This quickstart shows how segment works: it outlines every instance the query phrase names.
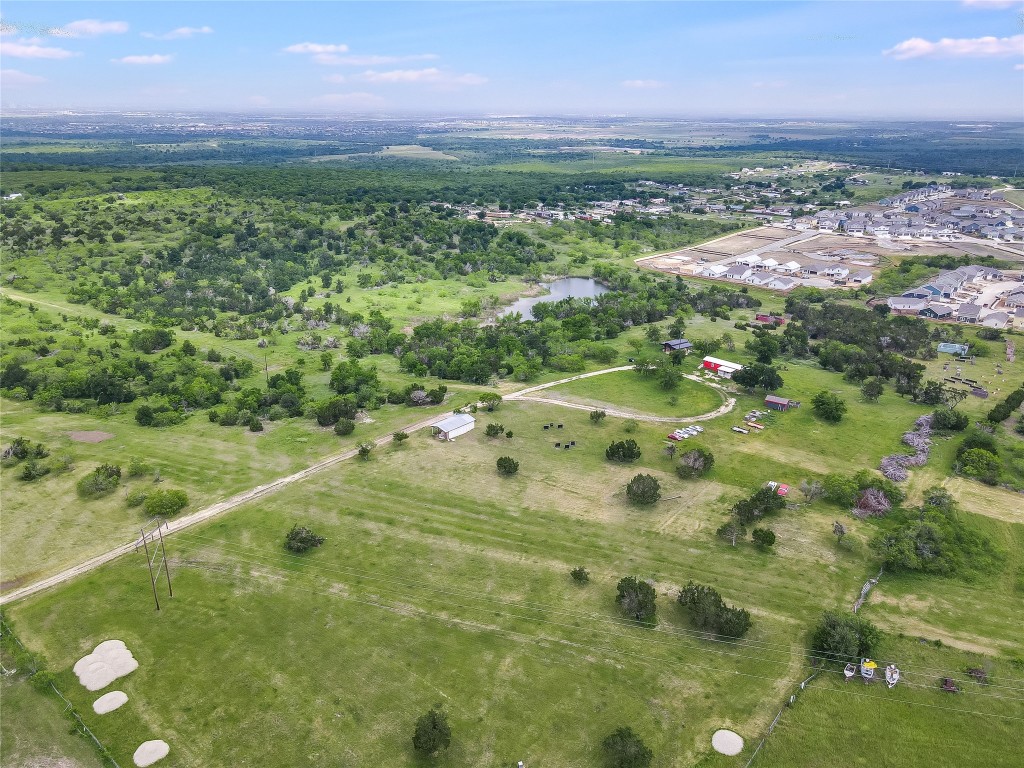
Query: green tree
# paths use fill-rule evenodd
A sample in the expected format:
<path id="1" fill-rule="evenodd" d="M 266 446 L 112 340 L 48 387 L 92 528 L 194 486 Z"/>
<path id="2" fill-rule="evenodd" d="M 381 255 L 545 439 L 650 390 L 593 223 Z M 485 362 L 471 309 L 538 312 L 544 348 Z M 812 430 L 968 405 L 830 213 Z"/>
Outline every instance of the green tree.
<path id="1" fill-rule="evenodd" d="M 395 445 L 400 445 L 407 440 L 409 436 L 406 432 L 402 431 L 398 431 L 392 434 L 392 440 Z"/>
<path id="2" fill-rule="evenodd" d="M 148 493 L 143 503 L 143 508 L 146 515 L 152 517 L 170 517 L 178 513 L 188 505 L 188 498 L 186 493 L 180 490 L 172 489 L 157 489 Z"/>
<path id="3" fill-rule="evenodd" d="M 374 447 L 373 443 L 360 443 L 357 448 L 357 452 L 360 458 L 364 460 L 364 461 L 369 460 L 371 454 Z"/>
<path id="4" fill-rule="evenodd" d="M 353 419 L 341 418 L 334 424 L 334 433 L 340 436 L 346 436 L 350 434 L 355 430 L 356 423 Z"/>
<path id="5" fill-rule="evenodd" d="M 847 405 L 840 397 L 826 390 L 822 390 L 812 397 L 812 404 L 814 413 L 824 420 L 833 423 L 837 423 L 841 421 L 847 410 Z"/>
<path id="6" fill-rule="evenodd" d="M 490 438 L 500 437 L 505 433 L 505 429 L 504 425 L 497 423 L 489 423 L 485 429 L 485 435 Z"/>
<path id="7" fill-rule="evenodd" d="M 746 536 L 746 530 L 744 525 L 734 519 L 730 519 L 716 530 L 716 535 L 730 542 L 731 545 L 735 547 L 738 541 Z"/>
<path id="8" fill-rule="evenodd" d="M 710 586 L 698 584 L 691 581 L 679 593 L 677 601 L 688 613 L 695 626 L 702 631 L 729 637 L 743 637 L 751 626 L 750 614 L 747 610 L 728 606 L 717 591 Z"/>
<path id="9" fill-rule="evenodd" d="M 861 388 L 861 394 L 865 401 L 873 403 L 877 401 L 884 391 L 884 386 L 881 380 L 876 377 L 865 381 Z"/>
<path id="10" fill-rule="evenodd" d="M 629 499 L 636 504 L 647 505 L 656 503 L 661 498 L 660 484 L 656 477 L 646 474 L 638 474 L 629 481 L 626 487 L 626 494 Z"/>
<path id="11" fill-rule="evenodd" d="M 656 610 L 656 592 L 651 584 L 633 577 L 625 577 L 618 582 L 616 602 L 624 613 L 636 621 L 647 622 L 653 620 Z"/>
<path id="12" fill-rule="evenodd" d="M 776 368 L 762 363 L 755 363 L 733 373 L 732 380 L 736 383 L 750 390 L 760 388 L 766 391 L 776 391 L 782 388 L 784 381 Z"/>
<path id="13" fill-rule="evenodd" d="M 324 543 L 325 538 L 316 534 L 309 528 L 295 524 L 286 535 L 284 545 L 289 551 L 301 554 L 313 548 L 318 547 Z"/>
<path id="14" fill-rule="evenodd" d="M 766 550 L 772 547 L 776 541 L 776 536 L 773 530 L 761 528 L 754 528 L 751 535 L 754 544 L 760 548 Z"/>
<path id="15" fill-rule="evenodd" d="M 814 653 L 824 656 L 825 660 L 841 664 L 873 656 L 883 634 L 871 622 L 856 614 L 826 610 L 812 636 L 811 648 Z"/>
<path id="16" fill-rule="evenodd" d="M 657 374 L 658 382 L 661 388 L 666 391 L 675 391 L 679 386 L 681 379 L 681 373 L 676 369 L 667 365 L 663 365 L 658 368 Z"/>
<path id="17" fill-rule="evenodd" d="M 426 756 L 432 755 L 440 750 L 445 749 L 450 745 L 452 733 L 445 714 L 433 708 L 417 720 L 412 740 L 414 749 L 419 753 Z"/>
<path id="18" fill-rule="evenodd" d="M 600 424 L 606 417 L 605 411 L 601 410 L 595 410 L 590 412 L 589 417 L 591 422 L 595 424 Z"/>
<path id="19" fill-rule="evenodd" d="M 576 582 L 580 584 L 585 584 L 589 582 L 589 572 L 582 566 L 577 566 L 570 571 L 571 578 Z"/>
<path id="20" fill-rule="evenodd" d="M 710 450 L 697 446 L 686 451 L 681 457 L 676 469 L 678 476 L 684 479 L 691 479 L 703 476 L 710 472 L 714 465 L 714 457 Z"/>
<path id="21" fill-rule="evenodd" d="M 605 755 L 606 763 L 610 768 L 649 768 L 653 759 L 653 752 L 630 727 L 621 727 L 605 738 L 602 744 Z"/>
<path id="22" fill-rule="evenodd" d="M 510 457 L 504 456 L 497 459 L 496 464 L 498 472 L 505 476 L 510 476 L 516 474 L 519 469 L 519 462 Z"/>
<path id="23" fill-rule="evenodd" d="M 975 448 L 963 452 L 959 457 L 960 474 L 972 478 L 978 479 L 990 484 L 994 484 L 1001 468 L 1001 461 L 997 455 L 980 448 Z"/>
<path id="24" fill-rule="evenodd" d="M 640 448 L 635 441 L 631 439 L 623 441 L 618 441 L 612 442 L 606 450 L 606 458 L 612 461 L 623 463 L 627 463 L 632 462 L 640 458 L 641 454 Z"/>
<path id="25" fill-rule="evenodd" d="M 480 400 L 488 412 L 492 412 L 499 406 L 502 401 L 501 395 L 492 392 L 488 392 L 480 395 Z"/>

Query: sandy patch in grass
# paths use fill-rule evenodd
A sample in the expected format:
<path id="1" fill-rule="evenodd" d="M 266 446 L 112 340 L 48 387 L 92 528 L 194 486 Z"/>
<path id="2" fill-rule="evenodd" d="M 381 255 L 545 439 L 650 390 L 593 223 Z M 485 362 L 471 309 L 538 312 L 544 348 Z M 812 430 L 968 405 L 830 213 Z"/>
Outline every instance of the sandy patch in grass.
<path id="1" fill-rule="evenodd" d="M 128 674 L 138 668 L 138 663 L 122 640 L 108 640 L 99 644 L 94 651 L 78 661 L 73 668 L 81 683 L 90 691 L 95 691 L 105 687 L 118 678 Z"/>
<path id="2" fill-rule="evenodd" d="M 133 755 L 133 760 L 136 766 L 140 766 L 140 768 L 151 765 L 165 757 L 169 752 L 169 746 L 164 740 L 149 740 L 140 745 Z"/>
<path id="3" fill-rule="evenodd" d="M 72 431 L 67 433 L 71 440 L 78 442 L 89 443 L 97 443 L 114 438 L 114 434 L 101 431 L 91 430 L 85 431 Z"/>
<path id="4" fill-rule="evenodd" d="M 128 701 L 128 695 L 121 691 L 113 691 L 105 694 L 98 698 L 93 704 L 94 711 L 98 714 L 105 714 L 115 710 L 120 707 Z"/>
<path id="5" fill-rule="evenodd" d="M 725 755 L 733 756 L 738 754 L 742 751 L 744 743 L 742 737 L 730 730 L 723 729 L 715 732 L 712 737 L 712 746 L 718 752 Z"/>

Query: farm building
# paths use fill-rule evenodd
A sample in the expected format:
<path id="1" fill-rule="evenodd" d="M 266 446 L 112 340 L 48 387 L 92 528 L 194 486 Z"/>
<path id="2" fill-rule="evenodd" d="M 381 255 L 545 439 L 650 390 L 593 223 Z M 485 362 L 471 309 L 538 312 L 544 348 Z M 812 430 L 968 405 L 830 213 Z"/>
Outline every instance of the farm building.
<path id="1" fill-rule="evenodd" d="M 772 410 L 781 411 L 787 411 L 791 408 L 795 408 L 800 406 L 800 402 L 786 398 L 780 397 L 773 395 L 767 395 L 764 401 L 765 406 Z"/>
<path id="2" fill-rule="evenodd" d="M 763 323 L 773 323 L 778 325 L 782 325 L 786 322 L 784 317 L 767 314 L 756 314 L 754 319 L 758 322 Z"/>
<path id="3" fill-rule="evenodd" d="M 451 441 L 457 437 L 470 431 L 475 427 L 475 419 L 472 415 L 466 414 L 455 414 L 431 425 L 437 438 L 441 440 Z"/>
<path id="4" fill-rule="evenodd" d="M 678 351 L 681 351 L 688 354 L 694 345 L 686 339 L 674 339 L 663 342 L 663 353 L 668 354 Z"/>
<path id="5" fill-rule="evenodd" d="M 709 356 L 703 359 L 702 363 L 702 367 L 707 370 L 711 371 L 723 378 L 730 378 L 736 372 L 743 369 L 743 365 Z"/>

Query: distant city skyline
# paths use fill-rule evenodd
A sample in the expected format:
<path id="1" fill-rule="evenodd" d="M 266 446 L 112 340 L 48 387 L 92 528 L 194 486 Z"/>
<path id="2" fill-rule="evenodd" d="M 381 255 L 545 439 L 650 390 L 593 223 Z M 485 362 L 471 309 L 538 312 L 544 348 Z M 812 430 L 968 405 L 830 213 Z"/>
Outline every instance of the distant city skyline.
<path id="1" fill-rule="evenodd" d="M 1024 1 L 920 2 L 389 3 L 216 2 L 10 2 L 4 3 L 0 41 L 0 95 L 5 109 L 287 111 L 320 114 L 616 114 L 748 118 L 1024 120 Z"/>

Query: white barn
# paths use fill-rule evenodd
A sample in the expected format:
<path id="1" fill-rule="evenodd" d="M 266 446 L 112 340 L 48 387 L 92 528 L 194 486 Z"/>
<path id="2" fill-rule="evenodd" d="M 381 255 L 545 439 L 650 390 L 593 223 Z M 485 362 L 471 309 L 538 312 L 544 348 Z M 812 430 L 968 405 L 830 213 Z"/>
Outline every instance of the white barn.
<path id="1" fill-rule="evenodd" d="M 437 438 L 441 440 L 451 441 L 457 437 L 470 431 L 475 427 L 475 419 L 472 415 L 466 414 L 454 414 L 431 425 Z"/>

